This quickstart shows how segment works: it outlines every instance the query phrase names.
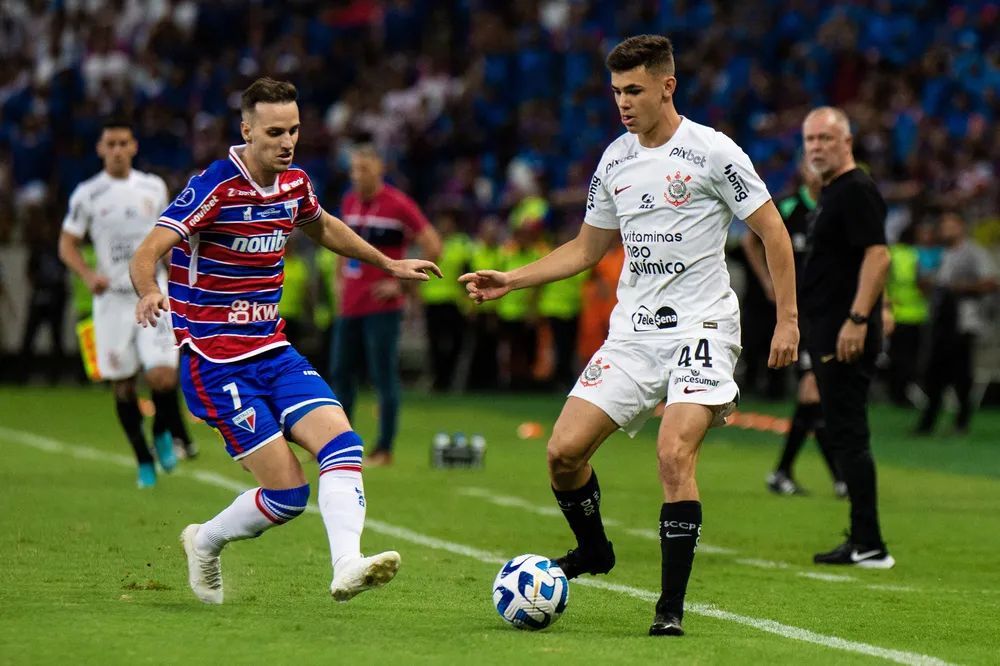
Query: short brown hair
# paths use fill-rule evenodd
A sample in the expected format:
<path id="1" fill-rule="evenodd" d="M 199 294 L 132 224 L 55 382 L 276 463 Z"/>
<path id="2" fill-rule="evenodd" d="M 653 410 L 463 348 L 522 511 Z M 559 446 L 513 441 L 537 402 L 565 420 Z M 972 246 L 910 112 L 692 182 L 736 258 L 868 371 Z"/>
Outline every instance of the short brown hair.
<path id="1" fill-rule="evenodd" d="M 672 76 L 674 71 L 673 45 L 668 37 L 657 35 L 637 35 L 629 38 L 618 44 L 608 55 L 606 61 L 606 66 L 609 71 L 617 73 L 629 71 L 643 65 L 647 70 Z"/>
<path id="2" fill-rule="evenodd" d="M 264 77 L 256 80 L 243 92 L 241 100 L 241 109 L 243 114 L 253 113 L 258 103 L 289 103 L 297 101 L 297 88 L 291 83 Z"/>

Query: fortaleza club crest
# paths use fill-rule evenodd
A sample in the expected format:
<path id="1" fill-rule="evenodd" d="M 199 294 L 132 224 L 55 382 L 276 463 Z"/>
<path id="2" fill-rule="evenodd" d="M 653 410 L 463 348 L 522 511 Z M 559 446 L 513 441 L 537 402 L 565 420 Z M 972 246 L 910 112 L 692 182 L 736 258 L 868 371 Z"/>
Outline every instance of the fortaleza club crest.
<path id="1" fill-rule="evenodd" d="M 603 363 L 603 358 L 599 357 L 587 366 L 583 372 L 580 381 L 583 386 L 590 387 L 599 385 L 602 381 L 603 370 L 610 369 L 611 365 Z"/>
<path id="2" fill-rule="evenodd" d="M 249 407 L 237 415 L 233 419 L 233 424 L 252 433 L 255 432 L 256 411 L 254 407 Z"/>
<path id="3" fill-rule="evenodd" d="M 677 208 L 690 200 L 691 196 L 687 183 L 691 180 L 691 176 L 682 176 L 678 170 L 673 177 L 665 176 L 668 183 L 668 190 L 664 194 L 665 201 Z"/>

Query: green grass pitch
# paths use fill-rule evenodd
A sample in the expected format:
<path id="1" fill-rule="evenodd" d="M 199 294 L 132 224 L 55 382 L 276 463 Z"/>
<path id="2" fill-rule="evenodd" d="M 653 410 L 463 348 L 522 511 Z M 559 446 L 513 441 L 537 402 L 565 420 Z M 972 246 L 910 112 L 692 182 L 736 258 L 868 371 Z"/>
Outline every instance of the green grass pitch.
<path id="1" fill-rule="evenodd" d="M 329 599 L 330 559 L 321 520 L 312 512 L 258 539 L 232 544 L 222 556 L 226 603 L 218 608 L 200 605 L 189 591 L 178 535 L 187 523 L 205 521 L 230 502 L 236 489 L 252 486 L 252 478 L 229 459 L 213 433 L 202 424 L 192 427 L 203 454 L 149 491 L 137 491 L 128 447 L 115 420 L 111 394 L 101 389 L 0 389 L 0 664 L 569 664 L 1000 664 L 1000 414 L 981 414 L 972 437 L 913 441 L 906 435 L 915 415 L 878 406 L 872 416 L 884 533 L 898 566 L 890 571 L 820 569 L 811 564 L 812 553 L 837 545 L 846 524 L 847 504 L 836 500 L 814 445 L 807 445 L 797 475 L 813 496 L 781 499 L 766 493 L 763 480 L 779 453 L 780 435 L 730 427 L 711 432 L 700 459 L 699 472 L 705 523 L 688 595 L 687 636 L 678 640 L 646 637 L 659 578 L 659 554 L 655 531 L 662 496 L 656 476 L 653 423 L 634 440 L 615 434 L 593 460 L 601 475 L 604 515 L 618 555 L 617 568 L 594 584 L 572 582 L 567 612 L 544 632 L 525 633 L 505 626 L 491 605 L 491 585 L 501 560 L 522 553 L 563 554 L 572 536 L 556 510 L 547 481 L 544 439 L 518 440 L 517 424 L 538 420 L 549 430 L 562 404 L 560 396 L 437 397 L 406 395 L 395 467 L 365 471 L 369 523 L 362 542 L 367 553 L 396 548 L 404 557 L 400 574 L 388 587 L 340 605 Z M 483 470 L 430 470 L 432 436 L 438 430 L 483 432 L 489 446 Z M 374 436 L 375 421 L 370 396 L 359 407 L 354 426 L 367 441 Z M 791 407 L 755 407 L 787 416 Z M 315 483 L 316 465 L 306 469 Z"/>

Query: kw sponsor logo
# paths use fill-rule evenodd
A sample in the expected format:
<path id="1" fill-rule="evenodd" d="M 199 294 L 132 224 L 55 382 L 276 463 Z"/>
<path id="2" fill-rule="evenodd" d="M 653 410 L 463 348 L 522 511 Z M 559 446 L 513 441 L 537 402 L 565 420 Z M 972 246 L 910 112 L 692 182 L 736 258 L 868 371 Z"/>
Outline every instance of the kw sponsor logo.
<path id="1" fill-rule="evenodd" d="M 228 323 L 245 324 L 252 322 L 271 321 L 278 319 L 278 304 L 262 304 L 255 302 L 252 303 L 245 300 L 236 300 L 231 305 L 231 311 L 228 316 Z"/>
<path id="2" fill-rule="evenodd" d="M 191 219 L 190 224 L 195 225 L 199 223 L 211 210 L 219 200 L 217 196 L 213 195 L 210 200 L 207 201 L 201 205 Z"/>
<path id="3" fill-rule="evenodd" d="M 275 230 L 271 234 L 245 237 L 239 237 L 234 239 L 230 249 L 237 252 L 241 252 L 251 254 L 256 254 L 276 252 L 283 249 L 287 240 L 287 236 L 280 230 Z"/>

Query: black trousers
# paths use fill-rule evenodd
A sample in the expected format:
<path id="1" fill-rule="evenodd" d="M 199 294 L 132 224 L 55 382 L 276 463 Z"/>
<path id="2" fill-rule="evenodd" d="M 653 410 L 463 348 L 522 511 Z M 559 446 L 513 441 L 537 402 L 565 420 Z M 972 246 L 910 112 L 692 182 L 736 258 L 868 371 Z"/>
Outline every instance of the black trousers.
<path id="1" fill-rule="evenodd" d="M 473 324 L 475 334 L 475 341 L 472 361 L 467 386 L 470 390 L 492 390 L 497 388 L 499 384 L 498 346 L 499 342 L 499 320 L 495 312 L 476 312 Z"/>
<path id="2" fill-rule="evenodd" d="M 576 352 L 578 328 L 578 318 L 574 317 L 567 319 L 551 317 L 546 319 L 551 329 L 555 354 L 555 365 L 552 380 L 560 389 L 573 385 L 581 369 L 577 367 L 576 358 Z"/>
<path id="3" fill-rule="evenodd" d="M 975 337 L 972 333 L 955 333 L 933 335 L 925 378 L 925 387 L 929 400 L 921 418 L 919 429 L 926 432 L 933 429 L 941 409 L 945 390 L 949 385 L 954 388 L 959 404 L 959 409 L 954 423 L 957 430 L 967 430 L 971 419 L 972 411 L 970 396 L 973 383 L 973 369 Z"/>
<path id="4" fill-rule="evenodd" d="M 841 363 L 830 357 L 828 349 L 809 349 L 821 399 L 821 405 L 834 458 L 847 485 L 851 506 L 850 518 L 852 542 L 874 548 L 883 546 L 878 515 L 876 469 L 870 446 L 870 434 L 868 422 L 869 391 L 875 374 L 874 351 L 867 351 L 864 358 L 853 364 Z"/>
<path id="5" fill-rule="evenodd" d="M 923 326 L 916 324 L 897 324 L 890 338 L 889 355 L 889 393 L 891 401 L 895 404 L 901 406 L 909 406 L 910 402 L 906 395 L 906 389 L 917 377 L 917 362 L 920 352 L 921 334 L 923 330 Z"/>
<path id="6" fill-rule="evenodd" d="M 62 337 L 66 305 L 66 299 L 63 294 L 48 298 L 33 299 L 29 309 L 27 324 L 23 334 L 20 352 L 22 367 L 22 379 L 26 379 L 31 371 L 35 369 L 39 359 L 34 352 L 34 343 L 39 331 L 43 325 L 48 326 L 51 336 L 53 345 L 48 367 L 48 373 L 53 382 L 57 379 L 64 365 L 64 354 L 62 344 Z"/>
<path id="7" fill-rule="evenodd" d="M 537 330 L 533 323 L 524 320 L 500 321 L 500 342 L 507 347 L 509 354 L 507 373 L 507 388 L 514 390 L 526 390 L 535 388 L 533 370 L 537 353 Z"/>
<path id="8" fill-rule="evenodd" d="M 450 388 L 455 373 L 456 365 L 461 348 L 462 337 L 465 331 L 463 316 L 455 303 L 425 304 L 425 313 L 434 390 L 443 391 Z"/>
<path id="9" fill-rule="evenodd" d="M 768 302 L 758 286 L 753 291 L 749 292 L 741 305 L 742 351 L 740 358 L 744 368 L 741 387 L 745 389 L 745 393 L 771 400 L 780 400 L 786 396 L 787 374 L 784 369 L 769 369 L 768 364 L 771 342 L 776 322 L 775 304 Z"/>

